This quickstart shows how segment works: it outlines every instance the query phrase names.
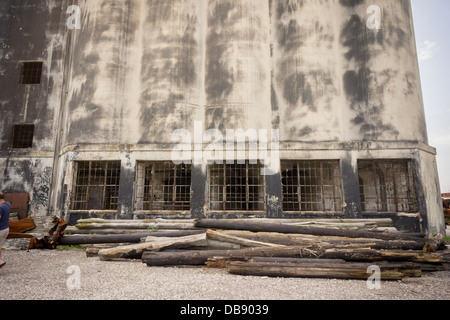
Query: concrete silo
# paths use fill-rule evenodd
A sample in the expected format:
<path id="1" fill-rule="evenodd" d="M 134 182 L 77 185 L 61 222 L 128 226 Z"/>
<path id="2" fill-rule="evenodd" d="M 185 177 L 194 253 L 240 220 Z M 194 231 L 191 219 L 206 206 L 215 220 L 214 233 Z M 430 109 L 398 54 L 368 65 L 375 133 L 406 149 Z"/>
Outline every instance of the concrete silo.
<path id="1" fill-rule="evenodd" d="M 45 166 L 50 175 L 45 185 L 48 197 L 36 210 L 36 214 L 63 214 L 71 221 L 87 215 L 117 217 L 215 217 L 222 218 L 247 216 L 281 218 L 292 217 L 323 217 L 340 218 L 391 217 L 398 227 L 441 233 L 444 227 L 434 149 L 428 145 L 410 1 L 379 0 L 376 4 L 362 0 L 144 0 L 96 1 L 80 0 L 75 3 L 48 1 L 17 5 L 10 1 L 1 9 L 0 22 L 7 27 L 2 32 L 2 85 L 8 86 L 14 94 L 2 92 L 2 108 L 9 114 L 1 132 L 2 149 L 1 166 L 10 173 L 0 181 L 2 188 L 39 195 L 43 179 L 22 177 L 7 164 L 16 161 L 32 161 L 23 168 Z M 279 172 L 264 177 L 259 170 L 261 166 L 247 152 L 240 162 L 211 164 L 206 161 L 177 164 L 172 161 L 172 152 L 177 143 L 173 138 L 173 132 L 184 129 L 191 155 L 199 155 L 208 144 L 203 141 L 196 145 L 195 137 L 212 128 L 225 136 L 226 130 L 279 130 Z M 52 79 L 48 84 L 9 84 L 7 78 L 21 72 L 18 63 L 35 60 L 43 64 L 42 79 Z M 11 148 L 9 135 L 14 123 L 30 122 L 35 125 L 35 139 L 30 150 Z M 22 121 L 14 112 L 14 104 L 23 105 L 31 92 L 43 102 L 27 106 L 29 118 Z M 79 9 L 80 28 L 69 29 L 66 23 L 71 13 L 65 10 L 73 4 Z M 20 16 L 26 29 L 36 29 L 26 37 L 11 37 L 22 32 L 13 26 L 15 16 Z M 40 47 L 28 55 L 24 47 Z M 46 103 L 45 114 L 37 112 Z M 49 22 L 44 24 L 35 14 Z"/>

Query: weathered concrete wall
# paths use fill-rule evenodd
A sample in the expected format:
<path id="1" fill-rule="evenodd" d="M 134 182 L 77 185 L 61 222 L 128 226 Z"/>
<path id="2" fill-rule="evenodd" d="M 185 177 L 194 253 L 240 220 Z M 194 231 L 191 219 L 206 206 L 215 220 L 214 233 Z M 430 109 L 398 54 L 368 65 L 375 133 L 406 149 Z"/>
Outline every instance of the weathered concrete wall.
<path id="1" fill-rule="evenodd" d="M 172 131 L 182 128 L 192 130 L 194 121 L 202 121 L 205 128 L 236 129 L 280 127 L 282 141 L 399 141 L 416 141 L 427 143 L 427 138 L 411 13 L 408 0 L 396 1 L 383 0 L 376 3 L 382 10 L 380 30 L 367 28 L 369 1 L 228 0 L 224 1 L 144 1 L 130 0 L 104 1 L 80 1 L 82 28 L 74 33 L 71 47 L 72 59 L 67 103 L 68 123 L 65 145 L 92 143 L 92 135 L 99 142 L 134 144 L 169 143 Z"/>
<path id="2" fill-rule="evenodd" d="M 31 1 L 21 2 L 5 0 L 0 5 L 0 128 L 0 187 L 5 192 L 26 192 L 31 194 L 30 212 L 35 215 L 46 215 L 48 212 L 53 163 L 54 148 L 61 102 L 63 75 L 63 62 L 65 50 L 65 17 L 66 1 Z M 35 124 L 35 129 L 32 150 L 10 150 L 12 140 L 13 124 Z M 41 83 L 37 85 L 20 85 L 21 65 L 23 61 L 44 61 Z"/>

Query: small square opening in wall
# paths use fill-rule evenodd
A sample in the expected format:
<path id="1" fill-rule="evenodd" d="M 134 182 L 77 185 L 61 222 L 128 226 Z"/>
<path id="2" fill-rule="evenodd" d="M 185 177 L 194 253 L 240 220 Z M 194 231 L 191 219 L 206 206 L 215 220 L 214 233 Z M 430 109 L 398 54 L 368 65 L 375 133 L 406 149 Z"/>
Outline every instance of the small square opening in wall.
<path id="1" fill-rule="evenodd" d="M 23 84 L 40 84 L 42 72 L 43 64 L 43 62 L 35 61 L 31 62 L 22 62 L 22 66 L 20 83 Z"/>
<path id="2" fill-rule="evenodd" d="M 34 131 L 34 125 L 32 124 L 21 124 L 19 125 L 14 125 L 13 130 L 12 148 L 24 149 L 27 148 L 32 148 L 33 143 Z"/>

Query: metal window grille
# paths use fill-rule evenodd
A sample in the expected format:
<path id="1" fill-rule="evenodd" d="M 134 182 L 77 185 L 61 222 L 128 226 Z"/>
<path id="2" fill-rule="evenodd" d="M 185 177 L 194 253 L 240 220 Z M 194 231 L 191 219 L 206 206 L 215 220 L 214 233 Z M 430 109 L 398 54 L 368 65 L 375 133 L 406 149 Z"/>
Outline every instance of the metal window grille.
<path id="1" fill-rule="evenodd" d="M 191 188 L 191 166 L 186 164 L 176 165 L 170 162 L 147 162 L 138 164 L 137 187 L 137 197 L 135 206 L 136 210 L 153 211 L 186 211 L 190 210 Z"/>
<path id="2" fill-rule="evenodd" d="M 290 212 L 342 212 L 343 208 L 341 178 L 339 161 L 284 161 L 281 163 L 282 177 L 283 207 L 283 211 Z"/>
<path id="3" fill-rule="evenodd" d="M 23 62 L 22 65 L 21 77 L 20 82 L 22 84 L 40 84 L 42 72 L 43 62 Z"/>
<path id="4" fill-rule="evenodd" d="M 81 161 L 75 163 L 76 167 L 75 172 L 75 184 L 71 204 L 71 210 L 118 210 L 118 202 L 120 175 L 120 161 Z"/>
<path id="5" fill-rule="evenodd" d="M 412 169 L 412 162 L 409 160 L 365 160 L 358 162 L 358 169 L 360 188 L 360 192 L 362 211 L 368 213 L 396 213 L 400 212 L 411 213 L 417 212 L 418 208 L 417 199 L 414 187 L 414 183 Z"/>
<path id="6" fill-rule="evenodd" d="M 216 164 L 209 166 L 209 198 L 210 210 L 217 211 L 265 211 L 265 180 L 261 172 L 262 164 L 250 164 L 248 161 L 244 164 Z"/>
<path id="7" fill-rule="evenodd" d="M 34 125 L 23 124 L 21 125 L 14 125 L 13 130 L 12 148 L 31 148 L 33 144 L 34 130 Z"/>

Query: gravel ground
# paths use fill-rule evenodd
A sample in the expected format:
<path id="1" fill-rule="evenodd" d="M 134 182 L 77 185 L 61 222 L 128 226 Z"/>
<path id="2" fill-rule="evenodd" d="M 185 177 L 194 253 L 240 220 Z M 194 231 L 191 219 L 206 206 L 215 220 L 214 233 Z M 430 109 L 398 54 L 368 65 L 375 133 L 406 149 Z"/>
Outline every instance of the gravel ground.
<path id="1" fill-rule="evenodd" d="M 293 279 L 258 277 L 247 277 L 231 275 L 224 270 L 210 269 L 201 267 L 161 268 L 148 266 L 139 261 L 102 262 L 97 258 L 86 258 L 84 251 L 72 250 L 40 250 L 25 251 L 9 250 L 2 253 L 7 265 L 0 270 L 0 300 L 154 300 L 366 300 L 448 300 L 450 296 L 450 271 L 425 274 L 422 278 L 414 278 L 391 282 L 382 282 L 380 290 L 369 290 L 365 281 L 317 279 Z M 70 266 L 76 266 L 80 272 L 80 289 L 69 290 L 67 283 L 77 284 L 69 280 L 74 279 L 75 273 L 70 272 Z"/>

